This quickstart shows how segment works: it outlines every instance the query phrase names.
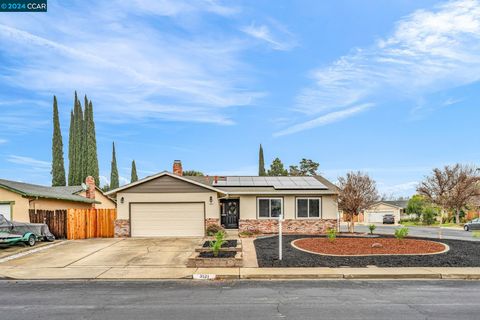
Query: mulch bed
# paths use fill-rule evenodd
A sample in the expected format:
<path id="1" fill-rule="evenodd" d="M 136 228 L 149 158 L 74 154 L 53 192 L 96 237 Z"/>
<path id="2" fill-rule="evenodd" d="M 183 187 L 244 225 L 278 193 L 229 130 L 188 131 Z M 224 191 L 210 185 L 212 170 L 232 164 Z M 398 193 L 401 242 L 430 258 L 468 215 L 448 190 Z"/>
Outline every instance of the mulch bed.
<path id="1" fill-rule="evenodd" d="M 432 241 L 412 239 L 406 239 L 400 240 L 392 238 L 338 238 L 334 241 L 324 238 L 306 238 L 294 240 L 294 245 L 299 248 L 305 250 L 315 253 L 334 255 L 372 255 L 407 254 L 429 254 L 442 252 L 446 249 L 445 245 L 441 243 Z"/>
<path id="2" fill-rule="evenodd" d="M 231 247 L 235 248 L 237 245 L 237 240 L 226 240 L 226 241 L 222 246 L 222 248 L 231 248 Z M 204 248 L 209 248 L 210 246 L 211 241 L 205 241 L 203 245 Z"/>
<path id="3" fill-rule="evenodd" d="M 278 236 L 256 239 L 254 242 L 256 250 L 258 263 L 260 267 L 365 267 L 371 265 L 381 267 L 480 267 L 480 242 L 456 240 L 444 239 L 440 240 L 425 238 L 409 237 L 403 240 L 414 239 L 432 241 L 443 243 L 449 246 L 450 250 L 444 253 L 431 255 L 388 255 L 366 256 L 328 256 L 309 253 L 296 249 L 290 244 L 294 240 L 304 238 L 326 238 L 322 236 L 297 235 L 288 235 L 283 237 L 283 261 L 278 260 Z M 372 240 L 377 241 L 381 239 L 396 239 L 392 236 L 382 236 Z M 360 240 L 356 236 L 355 241 Z M 345 239 L 342 237 L 335 240 Z"/>
<path id="4" fill-rule="evenodd" d="M 234 251 L 220 251 L 218 255 L 218 256 L 215 257 L 212 251 L 209 252 L 201 252 L 199 255 L 199 257 L 204 258 L 234 258 L 236 254 L 236 252 Z"/>

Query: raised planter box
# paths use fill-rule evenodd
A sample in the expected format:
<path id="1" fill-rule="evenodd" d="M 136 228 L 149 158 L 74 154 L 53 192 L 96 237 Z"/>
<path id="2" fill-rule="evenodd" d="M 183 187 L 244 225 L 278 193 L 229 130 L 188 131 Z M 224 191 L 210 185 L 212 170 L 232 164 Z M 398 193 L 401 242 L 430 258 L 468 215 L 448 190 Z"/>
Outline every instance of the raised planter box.
<path id="1" fill-rule="evenodd" d="M 234 251 L 241 252 L 242 250 L 242 245 L 241 240 L 237 239 L 233 240 L 225 240 L 228 242 L 224 244 L 220 250 L 221 251 Z M 196 252 L 203 252 L 212 251 L 209 244 L 211 240 L 201 240 L 198 247 L 194 248 Z"/>
<path id="2" fill-rule="evenodd" d="M 196 248 L 194 253 L 189 258 L 187 264 L 188 267 L 241 267 L 243 266 L 243 261 L 242 244 L 240 239 L 232 240 L 228 240 L 220 250 L 218 257 L 214 257 L 212 248 L 210 248 L 209 243 L 212 238 L 203 239 Z"/>

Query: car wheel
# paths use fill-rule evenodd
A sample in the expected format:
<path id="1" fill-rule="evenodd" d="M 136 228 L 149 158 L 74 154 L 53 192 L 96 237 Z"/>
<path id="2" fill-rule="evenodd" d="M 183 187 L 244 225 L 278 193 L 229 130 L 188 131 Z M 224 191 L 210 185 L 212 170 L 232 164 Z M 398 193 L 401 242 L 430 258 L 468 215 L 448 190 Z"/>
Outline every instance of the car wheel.
<path id="1" fill-rule="evenodd" d="M 27 242 L 29 246 L 34 246 L 36 243 L 36 237 L 34 235 L 30 235 L 28 239 L 28 242 Z"/>
<path id="2" fill-rule="evenodd" d="M 470 229 L 468 225 L 465 225 L 464 228 L 465 231 L 469 231 L 469 229 Z"/>

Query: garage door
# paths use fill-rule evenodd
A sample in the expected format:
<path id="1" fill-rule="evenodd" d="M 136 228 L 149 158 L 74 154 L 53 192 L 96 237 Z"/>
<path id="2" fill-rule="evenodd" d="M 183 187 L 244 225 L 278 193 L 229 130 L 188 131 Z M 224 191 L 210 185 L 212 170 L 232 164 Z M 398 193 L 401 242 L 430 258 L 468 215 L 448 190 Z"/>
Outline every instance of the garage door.
<path id="1" fill-rule="evenodd" d="M 11 220 L 11 205 L 9 204 L 0 204 L 0 214 L 2 214 L 6 219 Z"/>
<path id="2" fill-rule="evenodd" d="M 392 214 L 393 216 L 394 212 L 392 211 L 383 211 L 379 212 L 370 212 L 368 215 L 368 222 L 373 223 L 383 223 L 383 216 L 387 214 Z"/>
<path id="3" fill-rule="evenodd" d="M 131 235 L 134 237 L 147 237 L 170 236 L 204 236 L 204 203 L 154 203 L 150 204 L 131 204 Z"/>

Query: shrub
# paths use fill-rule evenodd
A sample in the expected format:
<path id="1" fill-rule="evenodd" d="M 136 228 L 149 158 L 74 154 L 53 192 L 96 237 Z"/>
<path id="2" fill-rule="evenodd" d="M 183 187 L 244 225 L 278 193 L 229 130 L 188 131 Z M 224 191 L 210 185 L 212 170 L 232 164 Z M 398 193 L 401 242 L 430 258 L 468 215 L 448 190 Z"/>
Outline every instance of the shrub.
<path id="1" fill-rule="evenodd" d="M 436 209 L 432 207 L 426 207 L 423 212 L 422 215 L 422 220 L 423 224 L 427 225 L 431 225 L 435 223 L 436 221 L 436 217 L 438 213 Z"/>
<path id="2" fill-rule="evenodd" d="M 400 240 L 404 239 L 408 234 L 409 230 L 408 228 L 404 227 L 400 228 L 395 230 L 395 237 Z"/>
<path id="3" fill-rule="evenodd" d="M 222 231 L 218 231 L 215 235 L 215 240 L 214 240 L 210 242 L 210 246 L 212 249 L 214 256 L 217 257 L 219 253 L 220 249 L 225 242 L 226 242 L 224 238 L 225 238 L 225 233 Z"/>
<path id="4" fill-rule="evenodd" d="M 327 236 L 329 240 L 329 241 L 334 242 L 336 238 L 336 233 L 337 233 L 336 229 L 333 228 L 329 228 L 327 231 Z"/>
<path id="5" fill-rule="evenodd" d="M 370 231 L 370 235 L 371 233 L 373 236 L 373 232 L 376 228 L 377 227 L 373 224 L 370 224 L 368 227 Z"/>
<path id="6" fill-rule="evenodd" d="M 206 232 L 208 236 L 212 236 L 221 231 L 223 232 L 225 230 L 222 227 L 216 224 L 212 224 L 207 227 Z"/>

